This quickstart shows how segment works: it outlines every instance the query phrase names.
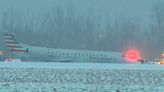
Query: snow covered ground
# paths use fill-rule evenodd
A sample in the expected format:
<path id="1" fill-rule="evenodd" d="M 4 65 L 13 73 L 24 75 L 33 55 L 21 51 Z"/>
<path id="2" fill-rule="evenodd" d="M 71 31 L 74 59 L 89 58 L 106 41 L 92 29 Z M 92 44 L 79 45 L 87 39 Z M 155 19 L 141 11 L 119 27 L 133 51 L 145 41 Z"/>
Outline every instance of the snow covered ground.
<path id="1" fill-rule="evenodd" d="M 0 92 L 163 92 L 164 90 L 163 85 L 164 87 L 164 66 L 162 65 L 144 64 L 104 64 L 94 63 L 96 64 L 90 63 L 42 63 L 18 62 L 16 63 L 0 63 Z"/>

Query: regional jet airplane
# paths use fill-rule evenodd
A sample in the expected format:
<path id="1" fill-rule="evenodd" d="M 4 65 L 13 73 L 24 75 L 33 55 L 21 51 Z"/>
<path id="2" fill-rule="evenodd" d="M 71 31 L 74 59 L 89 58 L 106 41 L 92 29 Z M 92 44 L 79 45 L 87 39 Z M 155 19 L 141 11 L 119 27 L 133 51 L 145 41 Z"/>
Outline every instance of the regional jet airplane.
<path id="1" fill-rule="evenodd" d="M 15 35 L 12 33 L 8 31 L 4 31 L 6 32 L 3 32 L 4 46 L 6 50 L 4 52 L 3 49 L 0 53 L 0 55 L 4 53 L 3 52 L 10 57 L 14 57 L 14 56 L 18 58 L 18 57 L 22 59 L 28 59 L 31 61 L 51 62 L 88 62 L 86 63 L 90 62 L 105 63 L 122 63 L 129 62 L 129 61 L 125 59 L 125 55 L 121 55 L 123 54 L 119 52 L 101 51 L 95 51 L 85 50 L 67 49 L 57 49 L 53 48 L 41 47 L 33 46 L 19 43 L 16 39 Z M 136 57 L 135 53 L 130 54 L 132 55 L 127 55 L 134 59 Z M 137 60 L 136 58 L 135 62 Z"/>

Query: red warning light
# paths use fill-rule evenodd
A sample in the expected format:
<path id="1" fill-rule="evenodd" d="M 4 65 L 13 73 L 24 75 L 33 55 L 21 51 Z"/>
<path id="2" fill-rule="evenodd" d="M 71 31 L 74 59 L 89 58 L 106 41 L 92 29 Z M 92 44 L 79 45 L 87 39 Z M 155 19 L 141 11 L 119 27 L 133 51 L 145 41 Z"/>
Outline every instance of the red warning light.
<path id="1" fill-rule="evenodd" d="M 125 54 L 126 59 L 131 62 L 135 62 L 139 59 L 141 58 L 140 53 L 138 50 L 134 49 L 129 49 L 131 50 L 128 50 Z"/>

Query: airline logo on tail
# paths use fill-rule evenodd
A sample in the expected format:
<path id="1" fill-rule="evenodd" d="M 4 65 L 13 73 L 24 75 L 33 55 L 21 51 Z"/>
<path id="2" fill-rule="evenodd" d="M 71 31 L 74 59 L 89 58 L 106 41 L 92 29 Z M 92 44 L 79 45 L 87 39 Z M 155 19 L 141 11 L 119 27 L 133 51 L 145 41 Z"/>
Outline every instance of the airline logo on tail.
<path id="1" fill-rule="evenodd" d="M 28 52 L 28 49 L 27 48 L 23 48 L 20 44 L 16 39 L 15 35 L 11 33 L 7 32 L 5 32 L 4 35 L 4 39 L 5 43 L 4 41 L 5 45 L 5 48 L 9 51 L 18 53 L 22 52 L 25 53 L 23 52 Z"/>

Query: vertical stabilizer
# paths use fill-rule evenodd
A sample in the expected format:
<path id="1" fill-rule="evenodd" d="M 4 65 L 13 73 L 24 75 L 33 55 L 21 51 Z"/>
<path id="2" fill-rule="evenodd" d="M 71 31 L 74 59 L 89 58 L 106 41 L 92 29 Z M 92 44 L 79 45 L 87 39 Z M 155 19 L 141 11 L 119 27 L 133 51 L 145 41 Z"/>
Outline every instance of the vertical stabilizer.
<path id="1" fill-rule="evenodd" d="M 16 53 L 27 53 L 28 51 L 28 49 L 21 46 L 21 45 L 17 40 L 14 34 L 10 32 L 6 31 L 5 31 L 3 35 L 4 37 L 4 41 L 5 49 L 8 51 L 12 52 L 13 54 L 13 52 Z"/>

